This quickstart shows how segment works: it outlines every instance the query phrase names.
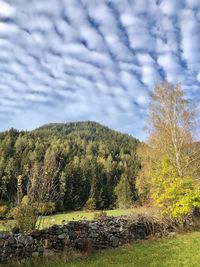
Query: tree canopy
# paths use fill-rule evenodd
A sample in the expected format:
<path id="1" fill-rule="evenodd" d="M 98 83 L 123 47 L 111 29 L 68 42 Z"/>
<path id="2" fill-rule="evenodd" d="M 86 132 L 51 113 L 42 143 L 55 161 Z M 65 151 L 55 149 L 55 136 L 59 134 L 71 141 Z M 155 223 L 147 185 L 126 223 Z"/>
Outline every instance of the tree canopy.
<path id="1" fill-rule="evenodd" d="M 56 199 L 50 199 L 46 196 L 47 201 L 56 201 L 56 210 L 76 210 L 84 207 L 89 199 L 93 199 L 93 205 L 98 209 L 103 209 L 115 207 L 117 197 L 115 193 L 115 189 L 123 176 L 129 176 L 128 191 L 130 194 L 131 201 L 135 201 L 137 197 L 135 186 L 135 179 L 138 168 L 138 163 L 136 153 L 136 148 L 139 142 L 138 140 L 126 134 L 122 134 L 99 124 L 94 122 L 76 122 L 78 123 L 56 124 L 49 124 L 32 131 L 18 131 L 14 129 L 0 133 L 0 197 L 2 201 L 7 202 L 14 205 L 17 200 L 17 176 L 22 175 L 22 195 L 27 195 L 27 185 L 41 186 L 46 184 L 46 180 L 51 180 L 55 184 L 56 194 Z"/>

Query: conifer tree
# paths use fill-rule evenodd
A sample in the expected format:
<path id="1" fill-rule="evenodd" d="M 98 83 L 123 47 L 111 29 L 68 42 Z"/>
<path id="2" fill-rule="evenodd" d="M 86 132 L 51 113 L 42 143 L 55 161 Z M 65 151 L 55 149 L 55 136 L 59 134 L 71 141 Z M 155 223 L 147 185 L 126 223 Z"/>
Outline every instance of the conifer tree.
<path id="1" fill-rule="evenodd" d="M 121 178 L 115 189 L 115 191 L 117 198 L 117 206 L 120 208 L 130 208 L 132 203 L 132 194 L 129 181 L 128 182 L 128 177 L 124 174 L 122 174 Z"/>

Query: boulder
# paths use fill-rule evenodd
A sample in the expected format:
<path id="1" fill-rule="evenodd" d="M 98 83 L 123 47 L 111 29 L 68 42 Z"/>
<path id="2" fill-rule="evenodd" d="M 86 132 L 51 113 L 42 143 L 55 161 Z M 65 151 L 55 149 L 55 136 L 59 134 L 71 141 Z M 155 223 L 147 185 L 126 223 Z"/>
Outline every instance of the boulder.
<path id="1" fill-rule="evenodd" d="M 10 233 L 7 231 L 1 231 L 0 234 L 0 239 L 6 239 L 10 237 Z"/>
<path id="2" fill-rule="evenodd" d="M 33 240 L 32 236 L 29 236 L 24 234 L 20 234 L 17 238 L 17 242 L 23 244 L 23 245 L 28 246 L 34 244 L 34 238 Z"/>
<path id="3" fill-rule="evenodd" d="M 111 236 L 110 240 L 112 248 L 113 247 L 117 247 L 119 243 L 119 239 L 115 236 Z"/>

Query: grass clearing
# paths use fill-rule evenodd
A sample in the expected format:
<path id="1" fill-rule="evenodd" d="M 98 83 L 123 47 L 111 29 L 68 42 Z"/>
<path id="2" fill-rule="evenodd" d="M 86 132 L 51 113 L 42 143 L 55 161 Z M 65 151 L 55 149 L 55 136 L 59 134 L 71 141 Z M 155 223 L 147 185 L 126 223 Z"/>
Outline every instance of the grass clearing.
<path id="1" fill-rule="evenodd" d="M 40 228 L 44 228 L 49 227 L 54 224 L 62 224 L 63 221 L 71 221 L 76 220 L 74 221 L 83 220 L 90 220 L 94 219 L 94 215 L 99 212 L 101 211 L 95 211 L 91 212 L 87 211 L 71 211 L 73 212 L 69 212 L 58 214 L 48 216 L 44 216 L 44 218 L 42 221 Z M 129 214 L 134 213 L 134 209 L 115 209 L 117 210 L 107 210 L 106 212 L 108 216 L 116 216 L 125 215 Z M 0 231 L 7 230 L 15 225 L 15 221 L 13 220 L 9 220 L 11 221 L 0 221 Z M 141 210 L 144 208 L 140 208 L 142 209 L 135 209 L 135 211 L 137 210 L 137 213 Z"/>
<path id="2" fill-rule="evenodd" d="M 53 224 L 62 224 L 62 221 L 71 221 L 76 220 L 74 221 L 83 220 L 93 220 L 94 218 L 95 213 L 98 213 L 99 211 L 90 212 L 88 211 L 72 211 L 74 212 L 70 212 L 61 214 L 57 214 L 49 216 L 46 216 L 43 221 L 41 227 L 42 228 L 51 226 Z M 106 212 L 108 216 L 117 216 L 131 214 L 133 211 L 133 209 L 118 209 L 114 210 L 107 210 Z"/>

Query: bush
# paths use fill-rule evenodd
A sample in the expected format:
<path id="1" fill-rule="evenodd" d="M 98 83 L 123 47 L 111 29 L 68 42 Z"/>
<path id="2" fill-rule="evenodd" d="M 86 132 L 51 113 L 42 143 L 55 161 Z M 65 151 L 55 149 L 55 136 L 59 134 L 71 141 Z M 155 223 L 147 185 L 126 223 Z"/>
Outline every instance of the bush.
<path id="1" fill-rule="evenodd" d="M 6 214 L 8 213 L 9 209 L 10 208 L 6 205 L 2 205 L 4 206 L 0 206 L 0 219 L 2 219 L 6 218 Z"/>
<path id="2" fill-rule="evenodd" d="M 26 232 L 29 231 L 34 230 L 35 228 L 40 226 L 40 223 L 42 218 L 43 217 L 39 215 L 46 215 L 51 214 L 56 211 L 56 206 L 54 202 L 38 203 L 30 203 L 28 197 L 24 196 L 22 199 L 21 203 L 17 206 L 11 209 L 7 216 L 7 218 L 15 220 L 17 225 L 21 230 Z M 39 216 L 41 220 L 39 220 Z"/>
<path id="3" fill-rule="evenodd" d="M 10 211 L 9 216 L 13 218 L 16 222 L 17 226 L 23 231 L 27 232 L 28 231 L 34 230 L 36 228 L 39 215 L 47 215 L 52 213 L 56 211 L 56 207 L 54 202 L 40 203 L 32 203 L 34 204 L 28 203 L 23 197 L 22 203 L 17 206 Z"/>
<path id="4" fill-rule="evenodd" d="M 152 183 L 153 185 L 151 190 L 153 199 L 156 206 L 160 208 L 164 216 L 172 218 L 176 220 L 180 220 L 180 222 L 185 222 L 196 207 L 196 209 L 200 208 L 200 190 L 199 186 L 195 181 L 195 180 L 189 177 L 182 177 L 178 176 L 175 170 L 173 165 L 171 163 L 168 158 L 164 158 L 161 163 L 160 167 L 156 171 L 152 172 Z"/>
<path id="5" fill-rule="evenodd" d="M 39 214 L 44 215 L 48 215 L 54 213 L 56 210 L 56 206 L 54 202 L 47 202 L 45 203 L 39 203 Z"/>
<path id="6" fill-rule="evenodd" d="M 38 218 L 38 209 L 33 205 L 21 203 L 21 204 L 11 210 L 11 215 L 14 219 L 15 220 L 17 225 L 22 231 L 27 232 L 35 229 L 36 227 L 37 222 Z"/>
<path id="7" fill-rule="evenodd" d="M 90 197 L 87 201 L 85 206 L 87 210 L 95 210 L 96 208 L 96 202 L 94 198 Z"/>
<path id="8" fill-rule="evenodd" d="M 98 220 L 105 219 L 107 216 L 107 212 L 105 211 L 101 211 L 99 212 L 94 214 L 94 220 Z"/>

